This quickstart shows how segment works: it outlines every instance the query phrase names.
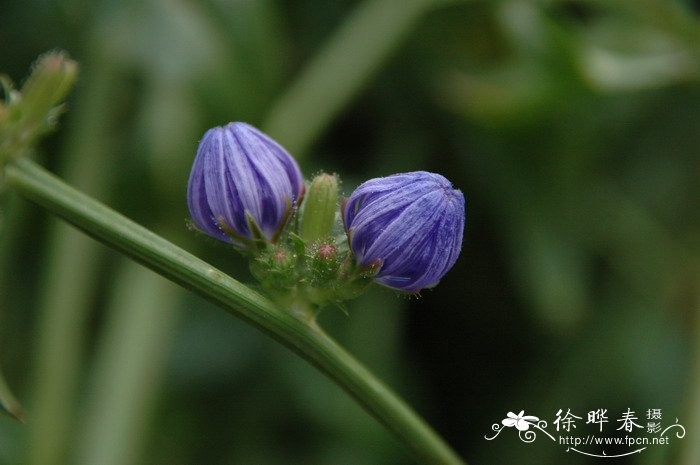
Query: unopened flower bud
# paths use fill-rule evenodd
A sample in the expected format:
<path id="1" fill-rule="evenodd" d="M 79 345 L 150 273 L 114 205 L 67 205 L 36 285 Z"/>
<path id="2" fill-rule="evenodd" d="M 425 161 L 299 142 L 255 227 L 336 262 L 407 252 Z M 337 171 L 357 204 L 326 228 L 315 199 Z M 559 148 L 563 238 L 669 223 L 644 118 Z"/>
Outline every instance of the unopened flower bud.
<path id="1" fill-rule="evenodd" d="M 330 243 L 323 243 L 318 246 L 316 253 L 316 258 L 323 260 L 329 260 L 337 258 L 337 245 Z"/>
<path id="2" fill-rule="evenodd" d="M 465 203 L 463 194 L 441 175 L 422 171 L 418 171 L 369 180 L 358 187 L 344 204 L 343 217 L 351 248 L 360 267 L 378 269 L 372 277 L 376 282 L 397 289 L 416 292 L 423 288 L 434 286 L 454 264 L 461 250 L 465 216 Z"/>
<path id="3" fill-rule="evenodd" d="M 297 265 L 297 256 L 290 250 L 278 244 L 276 244 L 259 253 L 250 263 L 250 268 L 251 272 L 265 288 L 273 292 L 283 291 L 292 288 L 297 282 L 298 278 L 295 272 Z"/>
<path id="4" fill-rule="evenodd" d="M 0 84 L 6 101 L 0 104 L 0 168 L 11 159 L 23 156 L 37 141 L 41 135 L 53 128 L 63 108 L 61 102 L 72 86 L 77 76 L 78 66 L 63 52 L 50 52 L 40 57 L 35 64 L 31 74 L 20 91 L 15 90 L 10 80 L 0 75 Z"/>
<path id="5" fill-rule="evenodd" d="M 304 190 L 302 174 L 296 162 L 288 152 L 270 137 L 246 123 L 234 122 L 222 127 L 215 127 L 206 132 L 199 145 L 188 184 L 188 204 L 195 226 L 215 238 L 230 242 L 239 247 L 249 247 L 257 241 L 275 242 L 286 224 L 293 209 L 299 202 Z"/>
<path id="6" fill-rule="evenodd" d="M 332 230 L 337 208 L 338 188 L 338 180 L 336 176 L 323 173 L 317 176 L 312 181 L 305 200 L 300 232 L 301 237 L 308 242 L 311 242 L 323 239 L 330 235 Z"/>
<path id="7" fill-rule="evenodd" d="M 321 242 L 314 246 L 310 263 L 311 281 L 312 286 L 323 287 L 333 282 L 337 277 L 341 261 L 338 254 L 338 248 L 334 242 Z"/>
<path id="8" fill-rule="evenodd" d="M 78 67 L 76 63 L 68 57 L 66 52 L 50 52 L 40 57 L 34 66 L 33 72 L 21 90 L 22 102 L 22 119 L 26 121 L 42 121 L 52 107 L 60 103 L 70 89 L 77 76 Z"/>

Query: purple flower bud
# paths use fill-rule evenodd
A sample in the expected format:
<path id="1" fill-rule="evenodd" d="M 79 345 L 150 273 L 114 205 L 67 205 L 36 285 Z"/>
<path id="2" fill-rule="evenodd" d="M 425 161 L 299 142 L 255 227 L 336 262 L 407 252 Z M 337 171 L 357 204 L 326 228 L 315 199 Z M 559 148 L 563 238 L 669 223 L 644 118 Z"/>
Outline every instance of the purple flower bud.
<path id="1" fill-rule="evenodd" d="M 461 191 L 454 189 L 449 181 L 440 175 L 423 171 L 418 171 L 369 180 L 358 187 L 347 200 L 342 213 L 351 248 L 360 266 L 365 267 L 380 266 L 373 279 L 381 284 L 394 288 L 414 292 L 426 287 L 434 286 L 454 264 L 460 252 L 465 219 L 465 200 Z"/>
<path id="2" fill-rule="evenodd" d="M 298 165 L 288 152 L 270 137 L 246 123 L 234 122 L 222 127 L 216 127 L 207 131 L 199 144 L 188 183 L 188 207 L 197 228 L 218 239 L 234 243 L 239 246 L 249 245 L 251 240 L 266 239 L 274 242 L 287 221 L 292 208 L 300 199 L 304 190 L 303 176 Z"/>

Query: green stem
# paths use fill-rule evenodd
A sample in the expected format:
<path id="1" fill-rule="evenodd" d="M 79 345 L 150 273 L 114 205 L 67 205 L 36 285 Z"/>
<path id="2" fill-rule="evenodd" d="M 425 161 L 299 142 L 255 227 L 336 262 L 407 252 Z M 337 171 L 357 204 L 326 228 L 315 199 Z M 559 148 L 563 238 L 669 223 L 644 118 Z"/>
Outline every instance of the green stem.
<path id="1" fill-rule="evenodd" d="M 123 260 L 120 264 L 107 313 L 104 332 L 96 349 L 94 369 L 91 378 L 91 388 L 82 422 L 78 431 L 78 449 L 72 463 L 76 465 L 126 465 L 141 463 L 140 456 L 147 439 L 152 414 L 155 409 L 158 392 L 165 377 L 165 361 L 179 313 L 174 308 L 180 295 L 179 289 L 161 277 L 127 260 Z M 126 338 L 130 343 L 124 344 Z"/>
<path id="2" fill-rule="evenodd" d="M 4 314 L 9 312 L 14 303 L 7 297 L 14 284 L 9 277 L 12 262 L 19 258 L 13 253 L 17 248 L 18 239 L 21 235 L 23 230 L 22 226 L 23 212 L 13 199 L 0 199 L 0 295 L 5 296 L 0 301 L 0 326 L 5 332 L 0 335 L 0 354 L 6 354 L 3 350 L 8 341 L 3 338 L 7 335 L 8 324 L 4 322 Z M 0 413 L 6 413 L 19 420 L 24 420 L 24 411 L 9 386 L 0 367 Z M 0 356 L 0 365 L 4 362 Z"/>
<path id="3" fill-rule="evenodd" d="M 679 459 L 676 463 L 683 465 L 692 465 L 700 463 L 700 350 L 700 312 L 694 315 L 694 336 L 691 343 L 692 348 L 690 374 L 687 389 L 685 411 L 688 418 L 686 425 L 688 435 L 683 442 L 683 447 L 679 455 Z M 698 301 L 695 308 L 700 308 L 700 296 L 697 296 Z"/>
<path id="4" fill-rule="evenodd" d="M 394 393 L 317 326 L 281 310 L 266 298 L 201 260 L 69 186 L 28 159 L 18 159 L 8 164 L 5 170 L 5 180 L 8 186 L 66 220 L 89 235 L 123 253 L 169 279 L 217 304 L 230 313 L 248 322 L 286 346 L 321 370 L 357 400 L 371 414 L 390 430 L 420 459 L 421 463 L 453 465 L 465 464 L 424 420 L 420 417 Z"/>
<path id="5" fill-rule="evenodd" d="M 281 142 L 283 146 L 298 158 L 304 154 L 325 128 L 374 75 L 422 15 L 439 1 L 433 0 L 364 0 L 348 17 L 292 83 L 271 111 L 263 125 L 263 129 Z"/>
<path id="6" fill-rule="evenodd" d="M 73 431 L 76 425 L 81 376 L 86 360 L 88 341 L 87 335 L 104 252 L 99 245 L 65 223 L 57 221 L 50 223 L 43 261 L 41 285 L 38 291 L 35 350 L 29 407 L 30 411 L 26 465 L 67 465 L 73 441 Z M 115 110 L 105 111 L 105 103 L 121 90 L 121 82 L 108 54 L 100 53 L 104 49 L 96 48 L 86 60 L 86 74 L 80 98 L 72 114 L 74 124 L 66 128 L 67 144 L 60 157 L 60 169 L 63 179 L 94 196 L 105 196 L 111 189 L 109 167 L 114 165 L 116 141 L 111 128 L 114 124 Z"/>

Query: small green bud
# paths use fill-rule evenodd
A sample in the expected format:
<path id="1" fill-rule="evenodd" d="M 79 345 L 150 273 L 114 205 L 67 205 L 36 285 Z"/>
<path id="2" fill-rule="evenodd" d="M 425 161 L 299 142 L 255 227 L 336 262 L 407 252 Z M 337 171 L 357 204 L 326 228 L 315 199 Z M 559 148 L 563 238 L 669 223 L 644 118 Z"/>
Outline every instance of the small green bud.
<path id="1" fill-rule="evenodd" d="M 331 234 L 337 209 L 338 189 L 338 180 L 337 176 L 323 173 L 314 178 L 312 181 L 304 203 L 303 215 L 301 221 L 300 234 L 303 239 L 309 243 L 324 239 Z"/>
<path id="2" fill-rule="evenodd" d="M 258 256 L 251 261 L 250 266 L 251 272 L 265 288 L 275 291 L 283 291 L 294 287 L 298 279 L 295 271 L 297 266 L 297 255 L 292 251 L 280 245 L 275 245 L 260 252 Z"/>
<path id="3" fill-rule="evenodd" d="M 23 155 L 36 143 L 41 135 L 53 128 L 62 109 L 61 103 L 76 79 L 78 67 L 63 51 L 46 53 L 36 61 L 31 74 L 20 91 L 15 90 L 8 78 L 0 76 L 0 85 L 4 90 L 5 102 L 0 105 L 0 167 L 9 160 Z"/>
<path id="4" fill-rule="evenodd" d="M 49 52 L 38 59 L 30 76 L 21 89 L 23 111 L 22 118 L 26 121 L 38 122 L 45 118 L 51 109 L 60 103 L 72 86 L 77 76 L 77 64 L 68 57 L 66 52 Z"/>
<path id="5" fill-rule="evenodd" d="M 321 243 L 317 248 L 316 257 L 322 260 L 329 260 L 337 258 L 337 248 L 335 244 L 331 243 Z"/>
<path id="6" fill-rule="evenodd" d="M 311 258 L 309 262 L 311 275 L 311 284 L 316 287 L 323 287 L 331 285 L 337 279 L 341 261 L 339 258 L 337 246 L 332 242 L 321 242 L 314 246 Z"/>

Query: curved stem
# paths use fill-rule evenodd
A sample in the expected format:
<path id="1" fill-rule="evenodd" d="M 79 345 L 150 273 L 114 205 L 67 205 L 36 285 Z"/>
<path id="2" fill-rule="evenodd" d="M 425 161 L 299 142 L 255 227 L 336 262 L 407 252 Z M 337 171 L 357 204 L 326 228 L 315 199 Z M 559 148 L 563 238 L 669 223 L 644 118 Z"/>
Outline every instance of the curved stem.
<path id="1" fill-rule="evenodd" d="M 689 435 L 683 443 L 683 447 L 676 463 L 683 465 L 690 465 L 700 463 L 700 425 L 700 390 L 699 386 L 700 378 L 700 312 L 694 315 L 694 337 L 692 343 L 692 349 L 690 375 L 687 385 L 686 401 L 685 410 L 689 418 L 687 428 Z M 700 299 L 695 307 L 700 309 Z"/>
<path id="2" fill-rule="evenodd" d="M 72 432 L 78 419 L 79 381 L 89 349 L 88 335 L 93 307 L 92 303 L 97 289 L 104 248 L 63 222 L 49 222 L 46 247 L 42 260 L 42 280 L 37 292 L 37 318 L 29 406 L 32 414 L 29 420 L 25 465 L 67 465 L 72 445 Z M 67 144 L 61 154 L 60 171 L 64 180 L 95 196 L 111 196 L 110 173 L 106 166 L 115 166 L 115 134 L 109 131 L 114 123 L 115 111 L 105 111 L 104 105 L 123 85 L 108 54 L 101 53 L 101 49 L 95 49 L 86 60 L 86 68 L 92 76 L 84 81 L 80 99 L 72 113 L 74 124 L 66 128 Z"/>
<path id="3" fill-rule="evenodd" d="M 9 293 L 13 286 L 8 272 L 11 268 L 11 263 L 18 258 L 13 252 L 17 247 L 17 240 L 22 232 L 21 223 L 22 213 L 12 199 L 0 199 L 0 210 L 3 214 L 4 220 L 0 226 L 0 295 L 5 296 L 0 301 L 0 328 L 7 331 L 7 324 L 3 325 L 3 319 L 5 312 L 9 312 L 13 303 L 6 297 Z M 3 374 L 2 367 L 3 360 L 0 356 L 0 414 L 5 413 L 19 420 L 24 421 L 24 412 Z M 5 355 L 2 351 L 5 343 L 3 339 L 4 333 L 0 333 L 0 354 Z"/>
<path id="4" fill-rule="evenodd" d="M 276 307 L 271 301 L 215 268 L 164 239 L 69 186 L 28 159 L 18 159 L 8 164 L 5 170 L 5 180 L 8 185 L 29 199 L 41 205 L 98 240 L 123 253 L 169 279 L 215 303 L 230 313 L 248 322 L 294 351 L 326 374 L 351 395 L 370 413 L 390 430 L 425 464 L 459 465 L 464 463 L 433 429 L 393 392 L 316 325 L 298 318 Z"/>
<path id="5" fill-rule="evenodd" d="M 437 0 L 365 0 L 358 5 L 295 79 L 270 112 L 262 128 L 273 136 L 288 150 L 298 158 L 304 154 L 312 143 L 339 112 L 343 109 L 371 78 L 409 32 L 418 19 L 435 4 Z"/>
<path id="6" fill-rule="evenodd" d="M 77 436 L 78 440 L 77 451 L 71 463 L 75 465 L 127 465 L 141 463 L 140 457 L 146 444 L 158 393 L 165 380 L 165 360 L 171 344 L 179 313 L 175 308 L 180 294 L 173 284 L 128 260 L 122 260 L 112 290 L 103 334 L 96 348 L 94 368 L 91 377 L 89 396 Z M 123 344 L 126 337 L 130 343 Z"/>

